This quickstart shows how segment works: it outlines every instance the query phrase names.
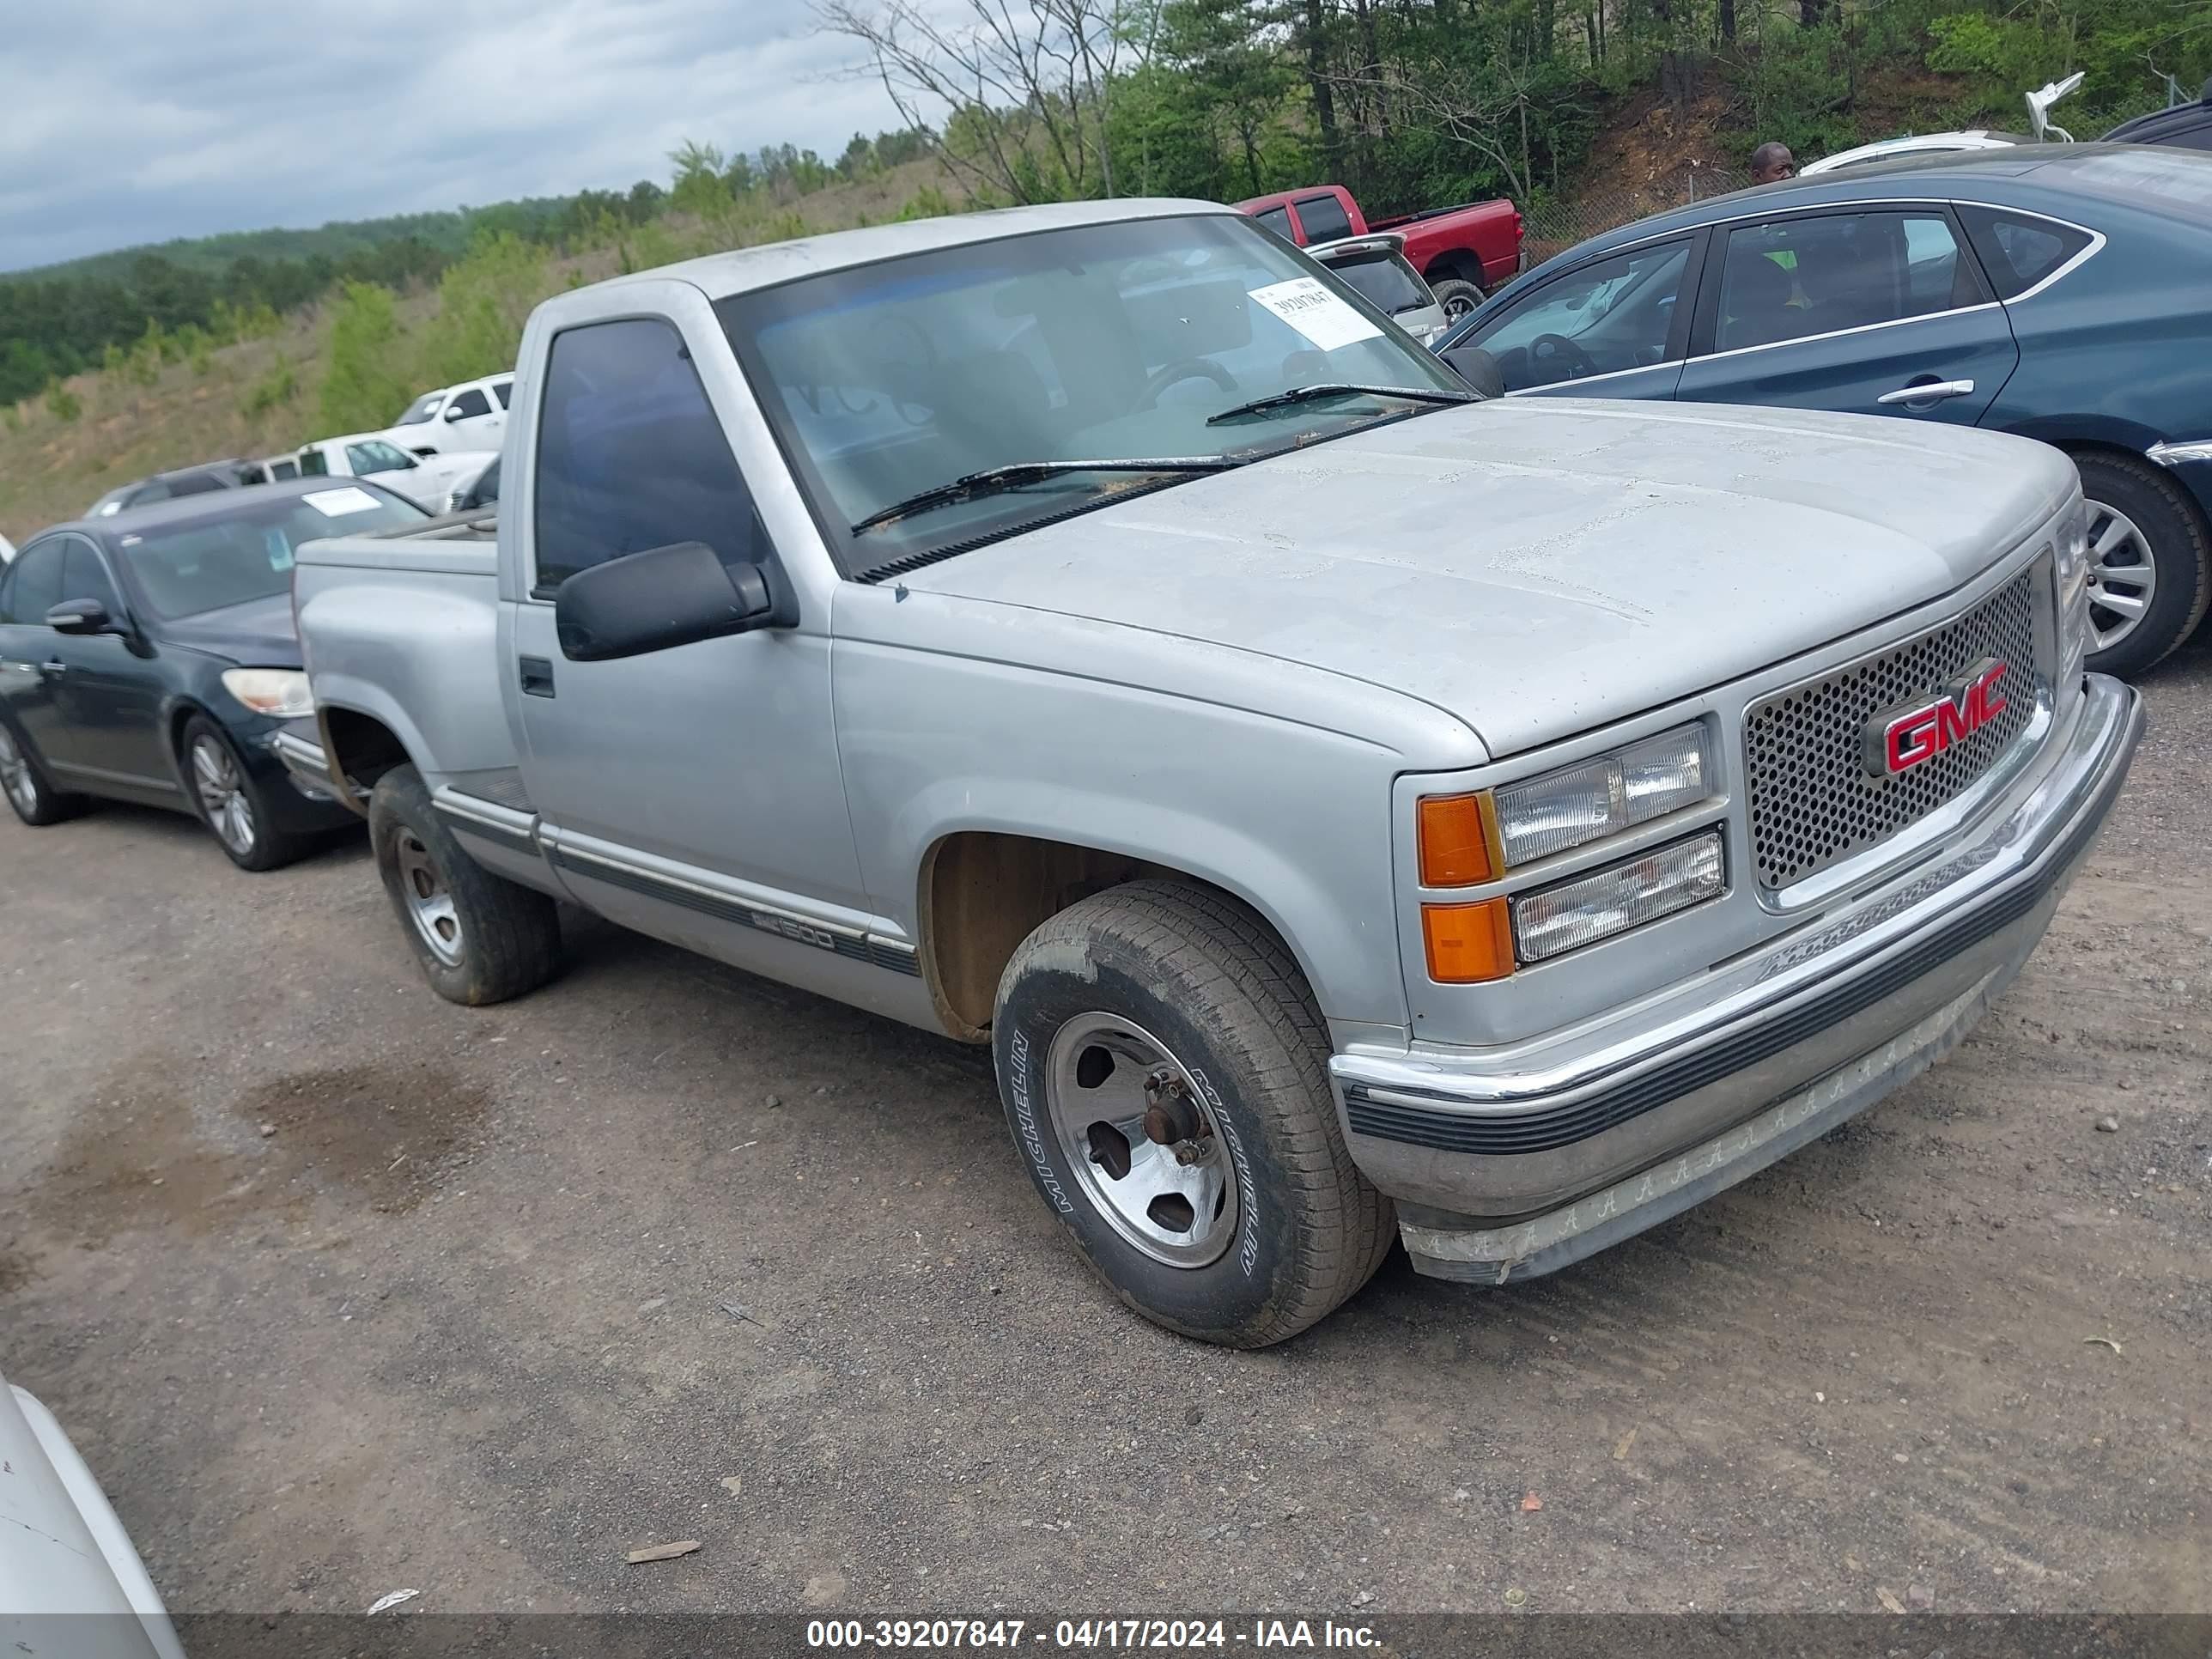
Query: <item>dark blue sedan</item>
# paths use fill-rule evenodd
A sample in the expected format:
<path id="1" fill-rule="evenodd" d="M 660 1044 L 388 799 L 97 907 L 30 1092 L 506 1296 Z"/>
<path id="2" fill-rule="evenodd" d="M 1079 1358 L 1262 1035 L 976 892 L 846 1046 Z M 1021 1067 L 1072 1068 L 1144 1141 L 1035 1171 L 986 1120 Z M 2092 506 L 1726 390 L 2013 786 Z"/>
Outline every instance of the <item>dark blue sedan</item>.
<path id="1" fill-rule="evenodd" d="M 53 527 L 30 540 L 0 574 L 0 792 L 24 823 L 42 827 L 73 816 L 99 797 L 171 808 L 201 817 L 232 861 L 250 871 L 273 869 L 305 852 L 321 831 L 359 822 L 332 794 L 293 780 L 274 750 L 281 725 L 313 713 L 291 604 L 293 556 L 299 544 L 325 537 L 414 526 L 427 516 L 420 507 L 365 480 L 316 478 L 197 494 Z"/>
<path id="2" fill-rule="evenodd" d="M 1640 222 L 1586 242 L 1513 281 L 1436 343 L 1437 351 L 1480 346 L 1495 359 L 1509 394 L 1676 399 L 1790 406 L 1985 426 L 2045 440 L 2075 457 L 2091 507 L 2093 669 L 2124 675 L 2147 669 L 2190 635 L 2212 601 L 2212 154 L 2095 143 L 2033 147 L 1901 160 L 1732 194 Z"/>

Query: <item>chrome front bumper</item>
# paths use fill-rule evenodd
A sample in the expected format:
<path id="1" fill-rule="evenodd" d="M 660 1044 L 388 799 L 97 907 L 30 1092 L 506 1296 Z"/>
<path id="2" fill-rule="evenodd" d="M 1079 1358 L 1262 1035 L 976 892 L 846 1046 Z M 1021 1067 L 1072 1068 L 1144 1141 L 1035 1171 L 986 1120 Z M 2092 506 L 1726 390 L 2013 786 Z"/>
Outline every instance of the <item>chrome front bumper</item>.
<path id="1" fill-rule="evenodd" d="M 1937 860 L 1855 896 L 1791 933 L 1631 1009 L 1507 1049 L 1346 1050 L 1329 1063 L 1348 1146 L 1367 1176 L 1399 1202 L 1402 1231 L 1417 1268 L 1495 1283 L 1551 1271 L 1643 1229 L 1743 1178 L 1883 1096 L 1947 1053 L 2026 961 L 2119 791 L 2143 726 L 2140 698 L 2120 683 L 2093 675 L 2069 729 L 2053 738 L 2045 760 Z"/>
<path id="2" fill-rule="evenodd" d="M 362 811 L 360 799 L 343 800 L 331 775 L 324 750 L 315 735 L 316 726 L 313 719 L 292 721 L 276 730 L 268 740 L 268 746 L 284 768 L 289 782 L 303 797 L 320 802 L 337 802 Z"/>

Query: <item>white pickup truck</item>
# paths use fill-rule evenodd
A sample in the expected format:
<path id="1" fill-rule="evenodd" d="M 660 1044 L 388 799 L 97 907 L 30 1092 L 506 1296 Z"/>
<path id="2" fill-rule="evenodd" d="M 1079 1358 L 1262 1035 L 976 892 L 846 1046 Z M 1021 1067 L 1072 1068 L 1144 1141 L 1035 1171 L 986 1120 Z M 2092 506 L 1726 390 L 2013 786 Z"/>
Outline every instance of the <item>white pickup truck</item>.
<path id="1" fill-rule="evenodd" d="M 480 453 L 412 454 L 377 434 L 359 434 L 313 441 L 301 447 L 296 454 L 300 477 L 374 477 L 378 483 L 412 501 L 433 514 L 443 513 L 455 491 L 469 483 L 483 469 L 487 458 Z"/>
<path id="2" fill-rule="evenodd" d="M 1792 411 L 1482 398 L 1364 299 L 1250 220 L 1207 204 L 1113 202 L 933 220 L 730 253 L 561 295 L 526 330 L 498 517 L 307 546 L 295 591 L 319 726 L 287 738 L 289 761 L 367 809 L 374 855 L 406 940 L 440 993 L 473 1004 L 526 992 L 557 967 L 556 898 L 749 969 L 994 1050 L 1020 1163 L 1089 1259 L 1130 1305 L 1178 1332 L 1244 1346 L 1289 1337 L 1352 1295 L 1401 1238 L 1421 1272 L 1497 1284 L 1559 1268 L 1762 1168 L 1940 1059 L 2022 965 L 2119 790 L 2142 719 L 2134 691 L 2083 669 L 2087 561 L 2081 493 L 2063 455 L 2022 439 Z"/>

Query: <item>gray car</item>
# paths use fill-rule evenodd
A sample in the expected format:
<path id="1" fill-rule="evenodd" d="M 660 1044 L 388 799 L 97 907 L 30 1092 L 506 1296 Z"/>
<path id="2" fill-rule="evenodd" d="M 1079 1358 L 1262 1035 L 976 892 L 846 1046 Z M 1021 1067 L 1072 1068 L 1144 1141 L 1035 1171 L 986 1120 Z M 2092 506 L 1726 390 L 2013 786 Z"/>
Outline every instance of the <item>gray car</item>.
<path id="1" fill-rule="evenodd" d="M 1077 1245 L 1128 1304 L 1174 1331 L 1248 1347 L 1291 1336 L 1355 1292 L 1401 1238 L 1421 1272 L 1497 1284 L 1559 1269 L 1759 1170 L 1941 1058 L 2021 968 L 2112 803 L 2141 727 L 2136 694 L 2083 668 L 2088 564 L 2083 501 L 2071 462 L 2021 438 L 1809 413 L 1478 398 L 1363 296 L 1249 220 L 1206 204 L 1111 202 L 940 219 L 744 251 L 561 295 L 526 330 L 495 536 L 483 518 L 302 549 L 295 592 L 319 723 L 283 751 L 365 811 L 393 915 L 433 988 L 471 1005 L 525 993 L 557 970 L 560 898 L 670 942 L 993 1052 L 1018 1159 Z"/>

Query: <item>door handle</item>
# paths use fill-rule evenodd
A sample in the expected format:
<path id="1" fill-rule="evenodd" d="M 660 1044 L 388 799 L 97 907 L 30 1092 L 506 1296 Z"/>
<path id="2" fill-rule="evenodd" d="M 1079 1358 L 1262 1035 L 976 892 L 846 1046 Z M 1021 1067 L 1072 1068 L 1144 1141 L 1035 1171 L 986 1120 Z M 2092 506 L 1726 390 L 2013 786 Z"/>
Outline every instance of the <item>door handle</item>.
<path id="1" fill-rule="evenodd" d="M 1973 395 L 1976 382 L 1969 379 L 1946 381 L 1931 381 L 1907 386 L 1881 395 L 1877 402 L 1883 405 L 1896 405 L 1938 401 L 1957 397 Z"/>
<path id="2" fill-rule="evenodd" d="M 69 668 L 66 664 L 58 659 L 49 659 L 40 665 L 40 672 L 49 676 L 58 676 L 65 673 Z"/>
<path id="3" fill-rule="evenodd" d="M 520 689 L 525 695 L 550 698 L 556 696 L 552 665 L 548 659 L 523 655 L 519 659 Z"/>

